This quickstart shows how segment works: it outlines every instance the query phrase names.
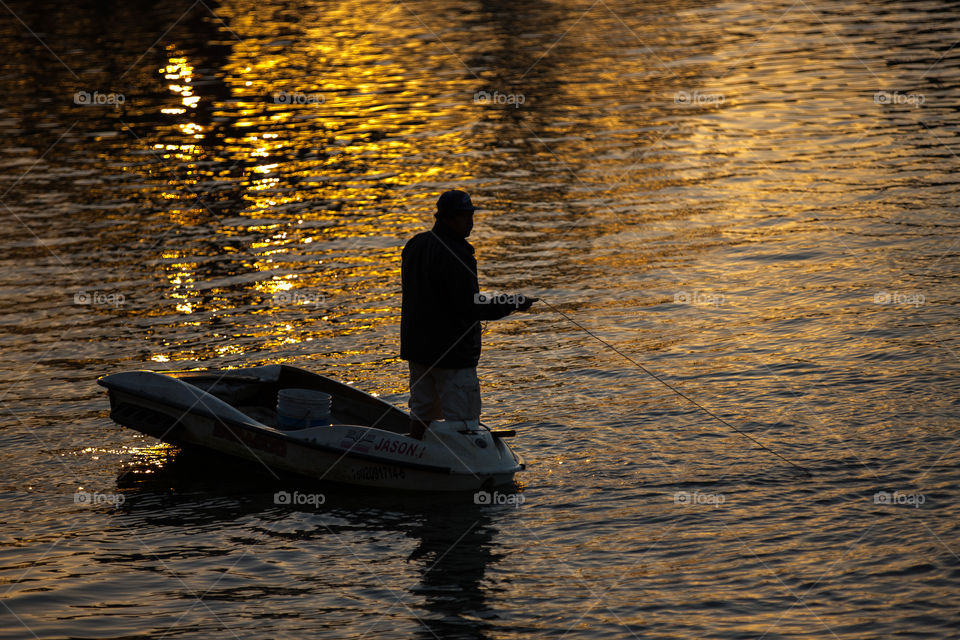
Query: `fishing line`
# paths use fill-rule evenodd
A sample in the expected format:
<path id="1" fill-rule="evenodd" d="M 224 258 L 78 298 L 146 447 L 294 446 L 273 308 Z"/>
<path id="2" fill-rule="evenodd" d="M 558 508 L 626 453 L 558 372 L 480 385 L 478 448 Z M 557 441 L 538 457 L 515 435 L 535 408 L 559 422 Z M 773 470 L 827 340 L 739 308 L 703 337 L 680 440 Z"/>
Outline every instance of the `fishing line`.
<path id="1" fill-rule="evenodd" d="M 629 361 L 648 375 L 662 384 L 666 387 L 727 427 L 751 441 L 762 449 L 772 454 L 803 472 L 808 476 L 812 477 L 811 472 L 761 443 L 756 439 L 725 420 L 677 388 L 648 369 L 636 360 L 612 344 L 601 338 L 568 315 L 555 307 L 540 296 L 538 300 L 598 341 Z"/>

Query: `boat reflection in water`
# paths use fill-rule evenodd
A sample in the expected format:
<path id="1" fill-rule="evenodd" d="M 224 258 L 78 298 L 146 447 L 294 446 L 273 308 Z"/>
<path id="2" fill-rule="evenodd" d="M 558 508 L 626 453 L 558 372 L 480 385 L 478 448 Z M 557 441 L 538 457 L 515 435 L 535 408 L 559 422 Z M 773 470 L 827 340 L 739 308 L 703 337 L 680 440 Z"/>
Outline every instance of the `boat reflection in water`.
<path id="1" fill-rule="evenodd" d="M 262 467 L 223 456 L 161 445 L 141 449 L 116 481 L 125 498 L 115 513 L 156 561 L 154 569 L 182 577 L 184 597 L 199 597 L 213 609 L 218 601 L 258 598 L 258 611 L 270 610 L 275 617 L 268 628 L 274 633 L 361 630 L 369 637 L 382 637 L 415 620 L 417 637 L 486 639 L 492 627 L 484 620 L 496 617 L 486 598 L 491 581 L 486 578 L 487 568 L 501 557 L 495 552 L 498 522 L 516 512 L 476 504 L 473 495 L 425 494 L 390 492 L 322 483 L 276 481 Z M 320 610 L 304 609 L 302 598 L 315 590 L 323 593 L 327 608 Z M 139 551 L 128 549 L 110 559 L 110 563 L 144 563 Z M 372 608 L 357 601 L 366 591 L 380 603 Z M 210 619 L 210 612 L 196 605 L 198 621 Z M 184 615 L 182 606 L 174 603 L 169 615 Z M 283 505 L 281 495 L 301 497 Z"/>

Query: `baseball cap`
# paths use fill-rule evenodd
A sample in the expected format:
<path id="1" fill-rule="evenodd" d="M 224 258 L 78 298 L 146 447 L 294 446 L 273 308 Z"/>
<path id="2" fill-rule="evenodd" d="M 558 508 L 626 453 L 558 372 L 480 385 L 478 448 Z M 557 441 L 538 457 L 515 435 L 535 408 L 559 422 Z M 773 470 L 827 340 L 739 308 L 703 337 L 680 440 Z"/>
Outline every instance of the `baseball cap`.
<path id="1" fill-rule="evenodd" d="M 468 194 L 461 190 L 449 190 L 441 194 L 437 202 L 437 209 L 439 213 L 472 212 L 476 210 Z"/>

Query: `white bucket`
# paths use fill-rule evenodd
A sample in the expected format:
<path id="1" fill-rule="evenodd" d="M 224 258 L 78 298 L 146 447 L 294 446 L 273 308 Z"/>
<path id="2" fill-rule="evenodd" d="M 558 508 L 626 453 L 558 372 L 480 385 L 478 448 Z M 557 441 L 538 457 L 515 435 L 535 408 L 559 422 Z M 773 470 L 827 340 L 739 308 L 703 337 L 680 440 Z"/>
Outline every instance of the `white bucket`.
<path id="1" fill-rule="evenodd" d="M 278 418 L 278 429 L 283 430 L 294 430 L 312 427 L 329 425 L 330 421 L 331 401 L 331 395 L 316 390 L 291 388 L 279 390 L 277 410 Z"/>

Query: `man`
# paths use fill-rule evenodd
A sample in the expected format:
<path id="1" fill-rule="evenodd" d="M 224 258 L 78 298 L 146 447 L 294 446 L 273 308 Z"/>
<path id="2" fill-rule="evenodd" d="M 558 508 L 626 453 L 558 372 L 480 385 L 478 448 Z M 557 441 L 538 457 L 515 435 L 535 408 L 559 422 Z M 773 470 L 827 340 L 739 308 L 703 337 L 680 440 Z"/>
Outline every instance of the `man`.
<path id="1" fill-rule="evenodd" d="M 538 299 L 521 296 L 503 296 L 494 301 L 480 295 L 474 249 L 466 240 L 472 231 L 474 207 L 468 193 L 453 189 L 439 196 L 434 227 L 411 238 L 403 249 L 401 272 L 402 283 L 401 358 L 410 362 L 410 436 L 421 440 L 431 420 L 479 420 L 481 408 L 479 382 L 476 370 L 481 350 L 481 321 L 500 319 L 517 310 L 525 311 Z"/>

